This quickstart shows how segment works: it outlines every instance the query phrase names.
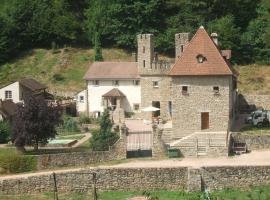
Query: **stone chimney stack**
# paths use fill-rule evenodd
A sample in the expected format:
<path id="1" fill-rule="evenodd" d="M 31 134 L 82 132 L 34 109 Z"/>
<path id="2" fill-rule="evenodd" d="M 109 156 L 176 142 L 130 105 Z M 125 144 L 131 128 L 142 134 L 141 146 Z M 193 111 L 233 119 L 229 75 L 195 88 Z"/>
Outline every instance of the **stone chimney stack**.
<path id="1" fill-rule="evenodd" d="M 213 33 L 212 32 L 211 37 L 214 43 L 218 46 L 218 34 L 217 33 Z"/>
<path id="2" fill-rule="evenodd" d="M 183 52 L 185 47 L 186 47 L 189 42 L 190 38 L 190 33 L 178 33 L 176 34 L 175 35 L 175 56 L 176 60 L 180 58 Z"/>

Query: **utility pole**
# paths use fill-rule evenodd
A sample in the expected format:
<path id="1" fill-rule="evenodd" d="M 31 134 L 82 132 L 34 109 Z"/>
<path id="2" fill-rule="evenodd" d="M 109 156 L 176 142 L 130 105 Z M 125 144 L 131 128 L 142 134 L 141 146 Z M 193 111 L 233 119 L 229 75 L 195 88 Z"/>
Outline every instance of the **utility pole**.
<path id="1" fill-rule="evenodd" d="M 97 200 L 98 196 L 97 198 L 96 184 L 96 172 L 93 172 L 93 177 L 92 175 L 93 181 L 93 200 Z"/>
<path id="2" fill-rule="evenodd" d="M 58 192 L 56 179 L 56 175 L 53 171 L 54 188 L 54 200 L 58 200 Z"/>

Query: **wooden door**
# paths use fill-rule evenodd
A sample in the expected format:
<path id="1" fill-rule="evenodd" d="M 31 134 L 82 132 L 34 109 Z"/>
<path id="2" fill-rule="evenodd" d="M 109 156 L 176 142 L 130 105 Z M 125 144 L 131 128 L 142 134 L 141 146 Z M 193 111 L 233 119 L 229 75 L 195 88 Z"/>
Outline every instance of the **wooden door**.
<path id="1" fill-rule="evenodd" d="M 209 129 L 209 112 L 202 112 L 201 115 L 201 128 L 202 130 L 207 129 Z"/>

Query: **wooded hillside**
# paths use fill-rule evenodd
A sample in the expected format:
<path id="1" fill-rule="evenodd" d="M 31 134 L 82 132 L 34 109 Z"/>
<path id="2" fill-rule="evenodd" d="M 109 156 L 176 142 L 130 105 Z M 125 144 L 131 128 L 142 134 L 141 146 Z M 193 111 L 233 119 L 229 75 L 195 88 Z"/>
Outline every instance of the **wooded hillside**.
<path id="1" fill-rule="evenodd" d="M 100 35 L 102 47 L 118 47 L 133 51 L 136 47 L 136 34 L 149 32 L 155 34 L 156 38 L 156 47 L 157 51 L 169 55 L 173 55 L 174 45 L 174 34 L 178 32 L 194 32 L 200 25 L 204 25 L 210 32 L 218 32 L 222 49 L 232 49 L 234 54 L 232 62 L 241 64 L 250 63 L 270 63 L 270 0 L 264 0 L 156 0 L 42 0 L 0 0 L 0 62 L 5 62 L 22 51 L 34 48 L 50 48 L 55 49 L 67 45 L 92 47 L 96 32 Z"/>

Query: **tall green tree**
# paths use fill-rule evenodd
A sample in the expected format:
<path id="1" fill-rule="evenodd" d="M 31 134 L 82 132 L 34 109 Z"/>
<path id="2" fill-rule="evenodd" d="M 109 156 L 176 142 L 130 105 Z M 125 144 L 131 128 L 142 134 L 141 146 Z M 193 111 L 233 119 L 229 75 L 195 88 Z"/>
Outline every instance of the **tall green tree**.
<path id="1" fill-rule="evenodd" d="M 108 110 L 105 110 L 101 118 L 99 123 L 100 127 L 99 129 L 92 132 L 92 136 L 90 140 L 90 148 L 95 151 L 105 151 L 109 150 L 109 147 L 113 145 L 118 139 L 119 137 L 116 133 L 112 132 L 112 122 L 110 118 L 110 115 Z"/>
<path id="2" fill-rule="evenodd" d="M 94 60 L 97 61 L 103 61 L 102 50 L 100 38 L 100 36 L 99 32 L 96 32 L 95 37 L 95 41 L 94 52 L 95 54 L 94 57 L 95 55 Z"/>
<path id="3" fill-rule="evenodd" d="M 221 49 L 228 49 L 232 50 L 233 56 L 232 58 L 234 62 L 240 61 L 241 57 L 240 58 L 241 53 L 240 51 L 241 37 L 240 28 L 236 27 L 235 23 L 234 22 L 234 18 L 232 15 L 228 15 L 217 19 L 216 19 L 208 23 L 208 32 L 211 33 L 215 32 L 219 34 L 218 35 L 219 45 Z"/>
<path id="4" fill-rule="evenodd" d="M 243 34 L 242 39 L 242 43 L 243 51 L 245 58 L 246 62 L 253 62 L 270 63 L 270 47 L 269 43 L 270 29 L 270 2 L 267 0 L 262 0 L 257 10 L 258 17 L 250 22 L 246 32 Z"/>

